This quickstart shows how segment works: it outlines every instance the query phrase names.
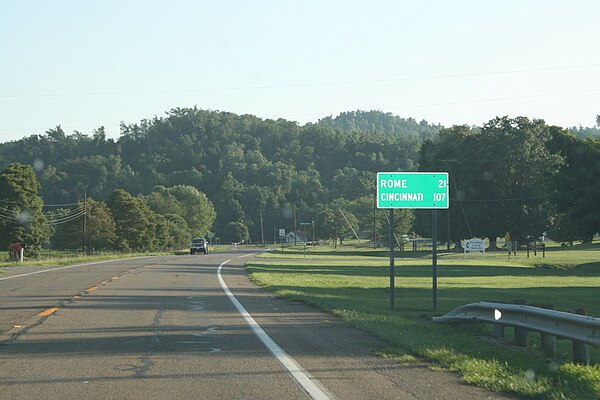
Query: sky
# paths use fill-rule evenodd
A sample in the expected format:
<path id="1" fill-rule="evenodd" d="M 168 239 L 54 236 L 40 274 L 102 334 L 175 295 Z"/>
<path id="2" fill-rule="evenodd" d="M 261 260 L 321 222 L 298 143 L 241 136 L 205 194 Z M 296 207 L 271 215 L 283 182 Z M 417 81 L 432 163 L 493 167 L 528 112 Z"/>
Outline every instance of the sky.
<path id="1" fill-rule="evenodd" d="M 413 0 L 365 1 L 343 0 L 256 0 L 84 1 L 0 0 L 0 142 L 15 140 L 61 125 L 68 134 L 76 130 L 88 135 L 103 125 L 109 137 L 118 138 L 120 123 L 130 124 L 161 116 L 173 108 L 188 107 L 255 115 L 261 118 L 283 118 L 303 124 L 351 110 L 378 110 L 446 126 L 461 124 L 481 126 L 497 116 L 540 118 L 548 123 L 565 127 L 595 125 L 600 109 L 600 2 L 595 0 Z"/>

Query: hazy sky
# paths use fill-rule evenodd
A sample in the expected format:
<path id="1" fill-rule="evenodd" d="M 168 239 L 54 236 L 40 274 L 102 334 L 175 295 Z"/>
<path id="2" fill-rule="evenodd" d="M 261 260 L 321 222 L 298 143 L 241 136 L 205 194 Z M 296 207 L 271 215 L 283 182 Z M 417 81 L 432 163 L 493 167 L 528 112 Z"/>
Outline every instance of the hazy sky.
<path id="1" fill-rule="evenodd" d="M 535 0 L 353 1 L 349 0 L 253 1 L 122 1 L 55 1 L 0 0 L 0 142 L 43 132 L 59 124 L 69 133 L 76 129 L 86 134 L 103 125 L 111 137 L 119 137 L 119 122 L 131 123 L 161 115 L 174 107 L 191 107 L 307 122 L 351 110 L 378 110 L 449 126 L 455 124 L 481 125 L 496 116 L 526 116 L 562 126 L 593 126 L 600 111 L 600 0 Z"/>

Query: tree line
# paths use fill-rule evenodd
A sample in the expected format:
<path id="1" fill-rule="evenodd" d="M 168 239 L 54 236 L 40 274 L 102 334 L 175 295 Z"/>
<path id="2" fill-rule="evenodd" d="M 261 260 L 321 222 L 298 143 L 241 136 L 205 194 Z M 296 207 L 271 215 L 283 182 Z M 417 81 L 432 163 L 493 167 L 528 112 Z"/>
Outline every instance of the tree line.
<path id="1" fill-rule="evenodd" d="M 240 239 L 255 242 L 277 239 L 277 229 L 296 230 L 314 220 L 317 236 L 322 239 L 349 238 L 355 235 L 378 242 L 387 240 L 388 224 L 386 210 L 374 210 L 375 174 L 379 171 L 448 171 L 450 175 L 450 210 L 440 214 L 440 236 L 455 241 L 474 236 L 494 238 L 509 232 L 516 240 L 527 240 L 547 232 L 551 237 L 568 243 L 578 240 L 588 241 L 599 228 L 598 203 L 600 154 L 595 128 L 565 129 L 525 118 L 496 118 L 480 127 L 456 126 L 448 128 L 380 112 L 349 112 L 301 126 L 288 120 L 264 120 L 253 116 L 189 108 L 169 110 L 165 116 L 122 125 L 119 139 L 108 138 L 102 127 L 87 135 L 77 131 L 67 135 L 59 125 L 42 134 L 0 144 L 0 169 L 16 163 L 33 166 L 34 175 L 39 182 L 39 196 L 44 204 L 78 203 L 85 194 L 109 208 L 118 193 L 124 192 L 161 218 L 142 218 L 148 228 L 163 238 L 157 241 L 140 232 L 137 240 L 115 238 L 112 243 L 119 248 L 154 248 L 180 236 L 190 236 L 195 214 L 184 212 L 174 204 L 175 189 L 184 187 L 202 193 L 212 205 L 215 215 L 209 226 L 194 233 L 203 236 L 210 230 L 227 241 Z M 429 213 L 404 210 L 396 216 L 398 234 L 429 235 L 430 219 Z M 165 226 L 170 226 L 172 239 L 164 239 Z M 61 237 L 63 228 L 57 225 L 54 237 Z M 77 235 L 73 234 L 67 242 L 74 242 Z"/>
<path id="2" fill-rule="evenodd" d="M 492 242 L 508 233 L 514 240 L 523 241 L 535 240 L 545 233 L 554 240 L 569 244 L 578 241 L 591 242 L 594 234 L 600 232 L 600 139 L 591 137 L 580 138 L 568 130 L 559 127 L 546 125 L 543 120 L 530 120 L 524 117 L 512 118 L 494 118 L 480 128 L 459 126 L 443 129 L 435 139 L 424 142 L 421 148 L 420 169 L 448 171 L 450 175 L 450 207 L 446 216 L 447 224 L 441 224 L 441 236 L 456 241 L 470 237 L 488 237 Z M 427 229 L 427 218 L 421 218 L 422 231 Z"/>
<path id="3" fill-rule="evenodd" d="M 90 250 L 112 249 L 122 251 L 154 251 L 186 248 L 192 236 L 206 236 L 217 215 L 213 206 L 204 193 L 191 186 L 181 185 L 168 188 L 160 187 L 146 196 L 134 196 L 122 189 L 115 189 L 106 201 L 98 201 L 87 197 L 76 203 L 45 206 L 39 194 L 40 185 L 32 167 L 18 163 L 13 163 L 3 170 L 0 176 L 0 243 L 6 247 L 8 243 L 19 242 L 24 244 L 27 257 L 35 256 L 44 245 L 60 249 Z"/>

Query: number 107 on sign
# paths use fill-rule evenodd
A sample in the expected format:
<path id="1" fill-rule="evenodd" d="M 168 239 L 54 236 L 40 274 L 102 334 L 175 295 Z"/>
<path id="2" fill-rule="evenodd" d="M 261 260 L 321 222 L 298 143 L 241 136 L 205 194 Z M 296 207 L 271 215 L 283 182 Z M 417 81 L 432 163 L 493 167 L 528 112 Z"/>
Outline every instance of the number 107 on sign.
<path id="1" fill-rule="evenodd" d="M 377 208 L 429 209 L 445 209 L 449 207 L 448 179 L 448 172 L 379 172 L 377 175 Z"/>

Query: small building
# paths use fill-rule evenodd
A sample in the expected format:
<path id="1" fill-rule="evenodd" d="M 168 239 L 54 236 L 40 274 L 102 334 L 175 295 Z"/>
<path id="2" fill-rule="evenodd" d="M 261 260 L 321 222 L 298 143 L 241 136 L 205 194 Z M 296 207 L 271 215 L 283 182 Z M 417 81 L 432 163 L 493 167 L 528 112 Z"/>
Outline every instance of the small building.
<path id="1" fill-rule="evenodd" d="M 306 242 L 306 238 L 300 233 L 296 234 L 295 232 L 291 231 L 286 234 L 284 239 L 286 244 L 287 243 L 302 243 Z"/>

